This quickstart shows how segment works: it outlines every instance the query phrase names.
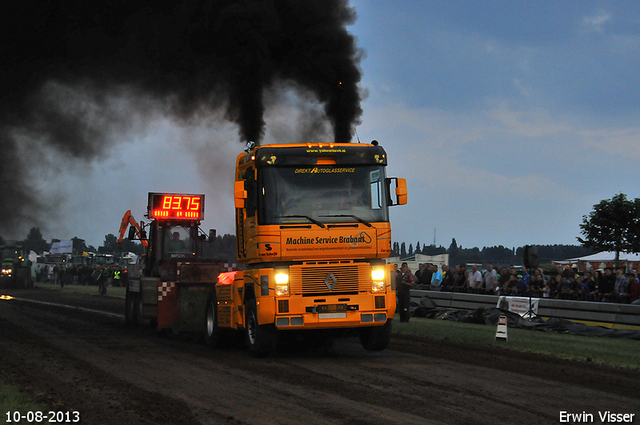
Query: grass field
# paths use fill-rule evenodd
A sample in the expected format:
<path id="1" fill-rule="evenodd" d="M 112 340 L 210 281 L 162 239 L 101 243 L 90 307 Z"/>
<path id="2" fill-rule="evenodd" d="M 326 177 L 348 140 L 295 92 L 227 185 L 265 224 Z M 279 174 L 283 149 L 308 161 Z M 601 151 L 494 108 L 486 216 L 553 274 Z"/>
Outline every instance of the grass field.
<path id="1" fill-rule="evenodd" d="M 412 317 L 410 323 L 402 323 L 394 319 L 393 335 L 410 336 L 437 341 L 450 341 L 458 343 L 497 347 L 507 350 L 535 353 L 561 358 L 625 368 L 640 370 L 640 341 L 625 339 L 582 336 L 520 329 L 508 327 L 508 342 L 495 341 L 496 327 L 492 326 Z"/>
<path id="2" fill-rule="evenodd" d="M 74 292 L 92 295 L 98 295 L 98 287 L 94 285 L 65 285 L 63 289 L 58 285 L 46 283 L 39 282 L 34 285 L 39 288 L 43 288 L 49 290 L 59 291 Z M 107 296 L 115 297 L 120 298 L 125 298 L 126 292 L 126 288 L 122 287 L 115 287 L 109 286 L 107 289 Z"/>
<path id="3" fill-rule="evenodd" d="M 4 424 L 7 423 L 7 412 L 11 413 L 16 411 L 25 414 L 30 411 L 32 412 L 39 411 L 48 411 L 47 406 L 36 402 L 30 397 L 21 392 L 17 387 L 4 383 L 0 380 L 0 413 L 3 417 L 0 417 L 0 424 Z M 26 421 L 20 421 L 20 423 L 26 423 Z"/>

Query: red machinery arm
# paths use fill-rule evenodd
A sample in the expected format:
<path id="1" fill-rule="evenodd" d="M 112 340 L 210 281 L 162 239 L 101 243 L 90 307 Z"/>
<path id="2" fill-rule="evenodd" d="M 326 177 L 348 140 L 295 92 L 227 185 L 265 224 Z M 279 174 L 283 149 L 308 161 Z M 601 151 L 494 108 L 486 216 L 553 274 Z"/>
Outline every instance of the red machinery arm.
<path id="1" fill-rule="evenodd" d="M 116 242 L 119 247 L 123 239 L 126 231 L 130 224 L 134 229 L 135 227 L 135 231 L 143 246 L 148 247 L 148 242 L 142 233 L 140 226 L 134 218 L 130 209 L 124 215 L 121 223 L 119 239 Z"/>

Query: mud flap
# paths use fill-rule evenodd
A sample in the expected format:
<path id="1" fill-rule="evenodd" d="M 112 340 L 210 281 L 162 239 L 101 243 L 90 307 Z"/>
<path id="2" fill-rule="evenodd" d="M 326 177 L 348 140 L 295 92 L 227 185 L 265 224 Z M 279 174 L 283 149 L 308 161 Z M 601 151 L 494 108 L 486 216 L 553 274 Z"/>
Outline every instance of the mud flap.
<path id="1" fill-rule="evenodd" d="M 163 329 L 173 328 L 177 323 L 179 316 L 178 289 L 175 282 L 158 282 L 157 324 L 158 328 Z"/>

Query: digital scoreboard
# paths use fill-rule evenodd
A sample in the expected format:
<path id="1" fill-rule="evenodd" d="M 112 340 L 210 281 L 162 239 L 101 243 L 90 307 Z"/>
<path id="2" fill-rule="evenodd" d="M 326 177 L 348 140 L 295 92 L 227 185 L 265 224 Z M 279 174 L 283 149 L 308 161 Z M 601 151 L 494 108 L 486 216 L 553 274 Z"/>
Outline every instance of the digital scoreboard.
<path id="1" fill-rule="evenodd" d="M 187 220 L 196 221 L 204 219 L 204 194 L 186 194 L 164 193 L 149 193 L 148 210 L 149 218 L 153 218 L 161 220 Z"/>

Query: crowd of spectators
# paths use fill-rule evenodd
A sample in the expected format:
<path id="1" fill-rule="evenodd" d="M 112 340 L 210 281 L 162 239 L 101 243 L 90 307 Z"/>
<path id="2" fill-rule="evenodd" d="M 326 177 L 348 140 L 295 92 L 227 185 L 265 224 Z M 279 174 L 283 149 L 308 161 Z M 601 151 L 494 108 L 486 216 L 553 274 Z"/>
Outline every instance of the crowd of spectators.
<path id="1" fill-rule="evenodd" d="M 414 289 L 419 289 L 499 295 L 505 295 L 601 302 L 625 303 L 640 304 L 640 283 L 636 269 L 626 272 L 624 268 L 614 269 L 609 267 L 602 269 L 591 269 L 585 272 L 579 272 L 577 268 L 559 266 L 554 272 L 546 273 L 540 268 L 531 271 L 524 267 L 502 267 L 496 270 L 491 263 L 483 273 L 476 264 L 469 268 L 464 263 L 451 268 L 444 263 L 440 268 L 435 264 L 421 263 L 414 275 L 415 281 Z"/>
<path id="2" fill-rule="evenodd" d="M 66 285 L 93 285 L 97 286 L 100 293 L 105 294 L 107 286 L 126 286 L 127 282 L 127 272 L 125 268 L 117 265 L 66 265 L 62 264 L 50 265 L 46 264 L 35 269 L 36 277 L 36 282 L 51 283 L 63 287 Z"/>

